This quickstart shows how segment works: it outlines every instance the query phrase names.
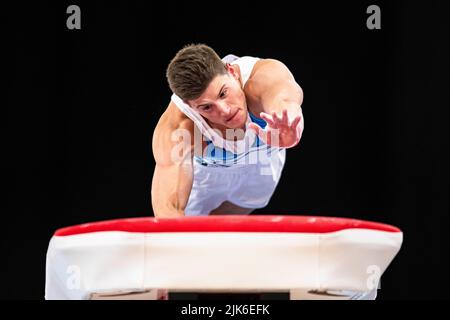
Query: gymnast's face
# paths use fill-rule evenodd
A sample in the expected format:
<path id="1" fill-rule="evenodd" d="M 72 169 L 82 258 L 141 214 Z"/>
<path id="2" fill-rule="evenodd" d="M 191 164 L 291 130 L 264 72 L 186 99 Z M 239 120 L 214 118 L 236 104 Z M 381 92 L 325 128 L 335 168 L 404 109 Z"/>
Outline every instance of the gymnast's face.
<path id="1" fill-rule="evenodd" d="M 194 100 L 188 100 L 189 105 L 196 110 L 214 127 L 221 129 L 232 128 L 230 129 L 244 128 L 247 117 L 247 108 L 246 99 L 240 79 L 240 75 L 237 66 L 227 65 L 227 74 L 219 75 L 214 78 L 200 97 Z"/>

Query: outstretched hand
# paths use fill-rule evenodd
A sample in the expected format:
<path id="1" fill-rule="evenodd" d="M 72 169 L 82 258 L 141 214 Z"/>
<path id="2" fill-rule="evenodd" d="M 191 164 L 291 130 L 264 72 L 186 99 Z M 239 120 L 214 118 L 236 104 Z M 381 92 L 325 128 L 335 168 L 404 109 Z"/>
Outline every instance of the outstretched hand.
<path id="1" fill-rule="evenodd" d="M 258 136 L 268 145 L 284 148 L 289 148 L 298 144 L 301 138 L 303 129 L 302 114 L 296 116 L 291 122 L 288 116 L 288 111 L 284 109 L 280 118 L 276 113 L 272 111 L 272 115 L 262 112 L 260 113 L 260 117 L 266 121 L 267 125 L 264 129 L 255 123 L 250 123 L 249 128 L 255 131 Z"/>

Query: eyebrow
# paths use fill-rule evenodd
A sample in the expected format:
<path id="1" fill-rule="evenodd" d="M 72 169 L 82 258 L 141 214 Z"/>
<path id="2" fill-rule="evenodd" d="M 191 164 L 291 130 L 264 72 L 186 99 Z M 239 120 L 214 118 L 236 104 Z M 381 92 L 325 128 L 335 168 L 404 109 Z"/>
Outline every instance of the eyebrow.
<path id="1" fill-rule="evenodd" d="M 225 84 L 224 83 L 219 91 L 218 95 L 216 96 L 219 97 L 220 97 L 221 92 L 222 94 L 223 88 L 227 85 Z M 209 105 L 209 103 L 205 104 L 202 104 L 197 106 L 197 108 L 199 108 L 203 106 Z"/>

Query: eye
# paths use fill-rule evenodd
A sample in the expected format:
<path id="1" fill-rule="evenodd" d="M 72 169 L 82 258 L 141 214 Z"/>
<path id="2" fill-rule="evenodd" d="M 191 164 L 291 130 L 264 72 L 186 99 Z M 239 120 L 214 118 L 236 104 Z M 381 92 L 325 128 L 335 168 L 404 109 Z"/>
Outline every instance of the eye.
<path id="1" fill-rule="evenodd" d="M 202 106 L 201 109 L 203 111 L 208 111 L 212 108 L 211 107 L 210 105 L 204 105 L 206 106 Z"/>
<path id="2" fill-rule="evenodd" d="M 219 97 L 222 98 L 226 96 L 227 90 L 223 90 L 220 95 Z"/>

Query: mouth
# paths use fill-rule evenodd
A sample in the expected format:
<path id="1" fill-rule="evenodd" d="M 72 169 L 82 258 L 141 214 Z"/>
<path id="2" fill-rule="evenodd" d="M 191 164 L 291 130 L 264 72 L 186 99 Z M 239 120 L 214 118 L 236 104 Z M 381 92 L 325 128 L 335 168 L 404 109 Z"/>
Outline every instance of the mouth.
<path id="1" fill-rule="evenodd" d="M 226 120 L 226 122 L 229 122 L 233 120 L 239 111 L 238 109 L 231 117 Z"/>

